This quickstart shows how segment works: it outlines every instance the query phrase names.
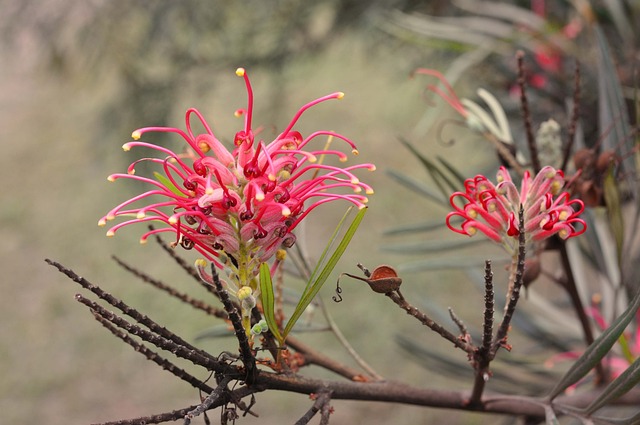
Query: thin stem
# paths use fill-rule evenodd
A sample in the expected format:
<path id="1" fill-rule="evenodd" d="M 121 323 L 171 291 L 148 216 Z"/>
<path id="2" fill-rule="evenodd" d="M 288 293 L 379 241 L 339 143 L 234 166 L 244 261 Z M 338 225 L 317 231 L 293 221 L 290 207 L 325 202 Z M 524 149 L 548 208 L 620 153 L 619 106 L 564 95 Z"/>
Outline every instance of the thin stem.
<path id="1" fill-rule="evenodd" d="M 468 353 L 473 353 L 474 349 L 473 345 L 465 341 L 463 341 L 455 335 L 437 323 L 428 316 L 415 307 L 409 304 L 400 293 L 398 290 L 384 294 L 388 297 L 401 308 L 418 320 L 423 324 L 446 339 L 454 344 L 458 348 Z"/>
<path id="2" fill-rule="evenodd" d="M 375 371 L 357 352 L 350 344 L 333 319 L 321 298 L 317 298 L 324 316 L 331 330 L 339 341 L 347 351 L 352 358 L 372 377 L 377 381 L 384 380 L 384 378 Z"/>
<path id="3" fill-rule="evenodd" d="M 370 381 L 367 377 L 363 376 L 359 371 L 343 364 L 306 345 L 294 337 L 288 335 L 287 340 L 287 344 L 297 352 L 303 356 L 305 364 L 313 364 L 322 367 L 348 379 L 363 382 Z"/>
<path id="4" fill-rule="evenodd" d="M 76 300 L 90 308 L 94 314 L 99 316 L 132 334 L 138 336 L 143 340 L 172 353 L 177 356 L 188 360 L 197 365 L 213 371 L 221 372 L 226 369 L 226 365 L 214 359 L 200 354 L 196 350 L 177 344 L 173 341 L 141 328 L 129 322 L 121 317 L 79 294 L 75 295 Z"/>
<path id="5" fill-rule="evenodd" d="M 526 81 L 523 61 L 524 57 L 524 51 L 518 51 L 516 55 L 518 72 L 518 77 L 517 81 L 520 89 L 520 94 L 521 108 L 530 155 L 534 172 L 536 174 L 541 170 L 541 166 L 536 143 L 533 133 L 531 119 L 531 115 L 526 94 Z"/>
<path id="6" fill-rule="evenodd" d="M 173 342 L 178 345 L 183 346 L 191 350 L 195 351 L 200 355 L 208 358 L 211 360 L 217 360 L 213 356 L 195 347 L 177 335 L 171 332 L 167 329 L 159 325 L 146 316 L 141 314 L 135 309 L 130 307 L 122 301 L 98 287 L 69 269 L 54 261 L 46 259 L 47 263 L 57 268 L 59 271 L 84 288 L 90 291 L 103 300 L 146 327 L 151 331 Z"/>
<path id="7" fill-rule="evenodd" d="M 483 322 L 483 334 L 481 346 L 477 348 L 473 356 L 474 362 L 475 375 L 474 384 L 470 398 L 469 403 L 473 405 L 479 404 L 487 381 L 490 376 L 489 368 L 491 360 L 490 355 L 493 336 L 494 306 L 495 296 L 493 288 L 493 274 L 490 260 L 485 260 L 485 304 Z"/>
<path id="8" fill-rule="evenodd" d="M 314 394 L 313 395 L 315 398 L 314 404 L 312 406 L 299 420 L 295 422 L 295 425 L 304 425 L 308 424 L 313 417 L 318 413 L 316 412 L 323 410 L 324 407 L 330 403 L 331 397 L 331 393 L 325 390 Z"/>
<path id="9" fill-rule="evenodd" d="M 201 404 L 194 409 L 190 410 L 184 417 L 184 425 L 190 425 L 192 419 L 196 417 L 210 409 L 213 404 L 222 397 L 223 393 L 227 390 L 227 386 L 232 379 L 228 376 L 223 378 L 219 384 L 208 396 Z"/>
<path id="10" fill-rule="evenodd" d="M 182 380 L 189 383 L 194 387 L 206 393 L 211 393 L 213 389 L 201 381 L 162 357 L 158 354 L 132 338 L 125 332 L 121 331 L 113 325 L 112 325 L 110 321 L 96 313 L 94 316 L 99 322 L 115 336 L 119 338 L 132 347 L 137 352 L 142 354 L 149 360 L 157 364 L 164 370 L 166 370 Z"/>
<path id="11" fill-rule="evenodd" d="M 519 218 L 519 242 L 518 253 L 515 267 L 516 270 L 513 282 L 510 283 L 506 304 L 504 316 L 493 341 L 489 356 L 489 360 L 495 358 L 498 348 L 503 347 L 510 351 L 510 347 L 507 343 L 507 336 L 511 320 L 513 316 L 519 297 L 523 282 L 526 255 L 525 244 L 524 215 L 523 205 L 520 205 Z"/>
<path id="12" fill-rule="evenodd" d="M 560 169 L 564 170 L 567 166 L 575 140 L 575 136 L 578 124 L 580 112 L 580 69 L 579 62 L 576 61 L 574 81 L 574 85 L 573 106 L 570 123 L 567 136 L 567 142 L 564 149 L 563 156 L 563 160 Z"/>
<path id="13" fill-rule="evenodd" d="M 237 310 L 231 301 L 227 292 L 224 288 L 219 278 L 215 265 L 212 262 L 211 267 L 213 282 L 217 293 L 226 311 L 233 326 L 238 341 L 242 360 L 246 369 L 246 381 L 248 385 L 252 384 L 257 376 L 258 372 L 255 361 L 255 358 L 250 347 L 246 332 L 242 324 L 242 320 Z"/>
<path id="14" fill-rule="evenodd" d="M 591 345 L 594 341 L 594 337 L 590 320 L 587 314 L 577 289 L 577 286 L 566 247 L 566 243 L 561 242 L 559 246 L 561 261 L 567 279 L 561 281 L 562 285 L 567 292 L 570 298 L 582 328 L 585 340 L 587 346 Z M 603 366 L 600 361 L 595 367 L 597 379 L 599 383 L 606 381 L 606 374 Z"/>
<path id="15" fill-rule="evenodd" d="M 160 290 L 161 290 L 191 306 L 213 316 L 226 320 L 228 317 L 226 312 L 208 304 L 203 301 L 195 299 L 184 293 L 182 293 L 158 280 L 151 277 L 145 273 L 131 266 L 122 260 L 115 256 L 111 258 L 119 264 L 123 268 L 144 282 L 149 284 Z"/>

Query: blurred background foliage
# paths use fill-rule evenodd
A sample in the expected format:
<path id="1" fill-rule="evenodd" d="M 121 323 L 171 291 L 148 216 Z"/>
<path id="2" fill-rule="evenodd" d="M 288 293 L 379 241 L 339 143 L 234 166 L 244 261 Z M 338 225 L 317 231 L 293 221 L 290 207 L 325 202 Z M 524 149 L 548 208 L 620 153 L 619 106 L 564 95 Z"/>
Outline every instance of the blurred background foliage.
<path id="1" fill-rule="evenodd" d="M 221 138 L 229 140 L 240 126 L 232 112 L 245 103 L 243 89 L 232 71 L 241 65 L 251 74 L 256 92 L 257 123 L 281 127 L 302 103 L 338 89 L 346 93 L 345 100 L 306 113 L 301 125 L 304 131 L 326 127 L 356 140 L 363 160 L 376 163 L 381 171 L 365 177 L 377 191 L 371 200 L 371 210 L 338 270 L 356 272 L 355 264 L 399 263 L 399 257 L 370 247 L 389 244 L 382 231 L 402 223 L 444 219 L 445 209 L 433 208 L 408 190 L 399 190 L 383 170 L 400 170 L 416 179 L 424 178 L 418 161 L 398 142 L 399 135 L 430 155 L 444 154 L 451 163 L 472 175 L 496 162 L 492 150 L 477 147 L 477 140 L 449 129 L 445 137 L 460 140 L 453 145 L 444 142 L 435 120 L 449 115 L 449 110 L 424 99 L 423 83 L 407 78 L 417 67 L 448 69 L 452 81 L 493 87 L 497 95 L 505 95 L 505 109 L 515 111 L 517 102 L 506 95 L 515 80 L 514 53 L 519 47 L 535 53 L 536 40 L 553 40 L 559 25 L 580 12 L 580 2 L 560 2 L 549 11 L 549 19 L 529 22 L 539 32 L 522 34 L 517 21 L 519 15 L 491 15 L 476 26 L 450 20 L 464 17 L 475 1 L 124 1 L 0 0 L 0 138 L 8 153 L 0 157 L 3 186 L 0 215 L 4 277 L 0 297 L 0 410 L 4 422 L 84 423 L 160 412 L 194 403 L 197 393 L 158 370 L 106 333 L 71 298 L 77 290 L 42 261 L 45 257 L 60 261 L 189 339 L 212 325 L 208 319 L 138 285 L 108 258 L 113 254 L 197 296 L 206 297 L 155 246 L 139 247 L 135 232 L 122 232 L 114 239 L 106 239 L 96 220 L 127 194 L 121 185 L 108 185 L 106 175 L 124 169 L 132 157 L 121 152 L 132 130 L 145 125 L 181 126 L 187 107 L 199 107 Z M 343 332 L 383 376 L 424 385 L 425 372 L 405 358 L 394 341 L 394 333 L 407 334 L 415 325 L 409 321 L 379 315 L 387 303 L 355 284 L 344 289 L 345 303 L 329 306 L 338 323 L 348 323 Z M 490 417 L 405 407 L 336 401 L 335 422 L 413 423 L 447 417 L 448 423 L 493 423 Z M 458 294 L 470 286 L 463 274 L 439 271 L 425 275 L 410 275 L 402 290 L 430 300 L 430 305 L 453 305 L 464 320 L 480 320 L 480 310 L 468 309 L 465 303 L 482 301 L 479 290 L 477 299 L 460 300 Z M 535 93 L 536 112 L 566 118 L 563 103 L 572 88 L 572 56 L 590 63 L 588 57 L 567 46 L 567 63 L 563 73 L 551 74 L 552 85 Z M 618 2 L 596 2 L 594 9 L 623 66 L 637 50 L 636 22 L 619 24 L 607 5 Z M 245 418 L 246 423 L 279 423 L 306 410 L 305 397 L 261 393 L 258 409 L 263 418 Z M 323 249 L 323 235 L 331 231 L 343 211 L 327 209 L 305 230 L 311 253 Z M 481 2 L 495 13 L 529 9 L 529 2 Z M 346 357 L 330 335 L 312 334 L 308 338 L 338 357 Z M 467 39 L 446 39 L 446 27 L 435 26 L 434 21 L 468 31 L 453 31 Z M 428 333 L 420 340 L 443 350 L 448 347 Z M 206 341 L 206 349 L 215 352 L 225 349 L 225 341 Z M 445 381 L 434 373 L 426 375 L 430 385 Z M 447 382 L 453 388 L 467 387 L 469 380 Z M 425 28 L 444 28 L 439 35 L 424 33 Z M 597 98 L 596 93 L 586 93 L 585 100 Z"/>

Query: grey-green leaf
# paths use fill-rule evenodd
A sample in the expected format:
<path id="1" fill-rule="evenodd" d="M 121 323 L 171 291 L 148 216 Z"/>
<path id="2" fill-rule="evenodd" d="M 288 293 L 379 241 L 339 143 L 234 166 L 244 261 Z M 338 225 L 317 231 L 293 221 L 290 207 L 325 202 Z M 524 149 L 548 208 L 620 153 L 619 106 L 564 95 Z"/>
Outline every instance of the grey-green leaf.
<path id="1" fill-rule="evenodd" d="M 549 400 L 553 399 L 569 387 L 577 382 L 581 379 L 600 362 L 611 349 L 613 345 L 629 323 L 635 316 L 637 311 L 640 306 L 640 291 L 638 291 L 628 307 L 583 353 L 556 385 L 549 395 Z"/>

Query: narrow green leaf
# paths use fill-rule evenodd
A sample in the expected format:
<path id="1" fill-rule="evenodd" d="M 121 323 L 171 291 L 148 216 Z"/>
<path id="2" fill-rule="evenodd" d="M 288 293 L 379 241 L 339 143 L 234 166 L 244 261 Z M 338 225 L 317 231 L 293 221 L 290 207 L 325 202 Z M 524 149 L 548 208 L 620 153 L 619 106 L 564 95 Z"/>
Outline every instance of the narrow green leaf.
<path id="1" fill-rule="evenodd" d="M 602 407 L 609 404 L 628 392 L 640 382 L 640 358 L 632 363 L 627 369 L 604 389 L 601 393 L 585 410 L 586 415 L 590 415 Z"/>
<path id="2" fill-rule="evenodd" d="M 584 377 L 588 372 L 594 368 L 597 364 L 611 349 L 613 345 L 634 317 L 640 305 L 640 291 L 638 291 L 628 307 L 583 353 L 556 385 L 549 395 L 549 399 L 552 400 L 570 386 L 574 384 Z"/>
<path id="3" fill-rule="evenodd" d="M 161 174 L 157 172 L 154 172 L 154 175 L 157 180 L 173 193 L 178 196 L 187 198 L 186 197 L 173 183 L 171 180 Z"/>
<path id="4" fill-rule="evenodd" d="M 440 156 L 436 156 L 437 160 L 449 171 L 456 180 L 456 187 L 452 189 L 455 191 L 459 189 L 464 187 L 464 183 L 466 179 L 464 175 L 454 166 L 444 158 Z"/>
<path id="5" fill-rule="evenodd" d="M 415 254 L 422 253 L 444 252 L 468 247 L 482 243 L 486 243 L 487 241 L 480 238 L 466 239 L 459 239 L 455 240 L 441 240 L 437 239 L 433 240 L 426 240 L 415 242 L 383 245 L 383 250 L 391 252 L 404 253 L 411 253 Z"/>
<path id="6" fill-rule="evenodd" d="M 432 189 L 422 182 L 405 175 L 394 170 L 387 170 L 387 172 L 390 176 L 409 189 L 434 201 L 442 205 L 448 205 L 448 200 L 444 197 L 438 192 Z"/>
<path id="7" fill-rule="evenodd" d="M 623 253 L 624 233 L 624 223 L 622 215 L 620 194 L 619 191 L 618 183 L 615 177 L 614 167 L 610 166 L 608 171 L 604 179 L 603 190 L 604 197 L 607 208 L 609 223 L 616 244 L 618 264 L 621 263 Z"/>
<path id="8" fill-rule="evenodd" d="M 260 296 L 262 304 L 264 316 L 270 331 L 278 341 L 280 346 L 282 346 L 285 338 L 280 334 L 275 316 L 275 302 L 272 281 L 268 264 L 262 263 L 260 266 Z"/>
<path id="9" fill-rule="evenodd" d="M 438 218 L 438 220 L 426 222 L 405 224 L 388 229 L 384 231 L 383 235 L 390 236 L 407 233 L 413 234 L 419 232 L 427 232 L 438 229 L 443 228 L 445 224 L 444 220 Z"/>
<path id="10" fill-rule="evenodd" d="M 400 142 L 408 148 L 421 162 L 438 187 L 443 197 L 447 200 L 451 193 L 451 192 L 461 189 L 457 186 L 433 163 L 433 162 L 419 152 L 413 145 L 403 138 L 400 138 Z M 444 186 L 448 186 L 448 188 Z"/>
<path id="11" fill-rule="evenodd" d="M 367 208 L 363 208 L 359 210 L 350 226 L 346 231 L 342 239 L 320 273 L 316 277 L 311 279 L 304 291 L 302 296 L 291 317 L 287 323 L 283 332 L 283 340 L 287 336 L 301 315 L 317 294 L 337 264 L 340 258 L 346 249 L 362 220 L 366 212 Z M 339 227 L 343 224 L 341 220 Z M 334 234 L 336 236 L 337 230 Z"/>

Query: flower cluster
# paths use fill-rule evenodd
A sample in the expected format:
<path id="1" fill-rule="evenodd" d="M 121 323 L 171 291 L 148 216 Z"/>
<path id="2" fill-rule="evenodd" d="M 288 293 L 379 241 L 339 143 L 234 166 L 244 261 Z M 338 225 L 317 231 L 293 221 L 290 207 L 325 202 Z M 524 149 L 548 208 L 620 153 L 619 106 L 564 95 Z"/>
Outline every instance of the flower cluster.
<path id="1" fill-rule="evenodd" d="M 124 151 L 139 147 L 156 150 L 162 156 L 138 159 L 129 166 L 128 172 L 109 176 L 110 181 L 125 178 L 150 184 L 151 189 L 119 204 L 99 220 L 101 226 L 118 217 L 131 217 L 109 228 L 107 235 L 112 236 L 121 227 L 144 222 L 160 222 L 162 226 L 144 233 L 140 241 L 144 243 L 149 236 L 161 232 L 176 233 L 176 243 L 187 249 L 193 248 L 218 266 L 231 268 L 238 288 L 248 285 L 257 273 L 260 264 L 270 259 L 280 247 L 291 247 L 295 241 L 293 231 L 308 213 L 320 205 L 335 200 L 345 200 L 362 209 L 373 190 L 352 173 L 358 169 L 375 170 L 373 164 L 358 164 L 345 167 L 338 167 L 322 161 L 325 157 L 336 157 L 343 163 L 348 157 L 341 151 L 330 149 L 329 142 L 321 149 L 308 149 L 312 142 L 320 136 L 342 140 L 349 145 L 353 154 L 359 153 L 352 141 L 339 134 L 329 131 L 317 131 L 305 137 L 293 128 L 306 109 L 327 100 L 343 98 L 343 93 L 337 92 L 317 99 L 303 106 L 279 135 L 270 144 L 256 138 L 259 132 L 252 129 L 253 93 L 250 81 L 244 69 L 240 68 L 235 73 L 244 79 L 248 96 L 247 107 L 236 111 L 236 116 L 244 116 L 244 128 L 235 134 L 231 151 L 215 135 L 199 111 L 190 108 L 186 113 L 186 130 L 166 127 L 145 127 L 132 132 L 133 141 L 124 145 Z M 173 133 L 182 137 L 187 146 L 178 151 L 139 140 L 149 132 Z M 135 175 L 135 167 L 142 161 L 153 163 L 163 172 L 154 172 L 154 178 Z M 197 135 L 192 128 L 192 118 L 196 118 L 205 130 Z"/>
<path id="2" fill-rule="evenodd" d="M 504 245 L 509 252 L 515 252 L 519 235 L 518 218 L 521 204 L 524 211 L 524 226 L 526 241 L 539 241 L 556 234 L 565 239 L 582 234 L 586 229 L 586 223 L 578 217 L 584 209 L 584 203 L 578 199 L 569 200 L 569 193 L 560 191 L 565 183 L 563 172 L 546 165 L 533 179 L 529 172 L 525 172 L 519 192 L 506 168 L 502 166 L 497 174 L 498 185 L 495 185 L 484 176 L 480 175 L 465 181 L 465 192 L 455 192 L 450 198 L 450 203 L 454 210 L 446 216 L 446 225 L 455 232 L 471 236 L 480 231 L 493 240 Z M 460 223 L 456 218 L 463 219 Z"/>

